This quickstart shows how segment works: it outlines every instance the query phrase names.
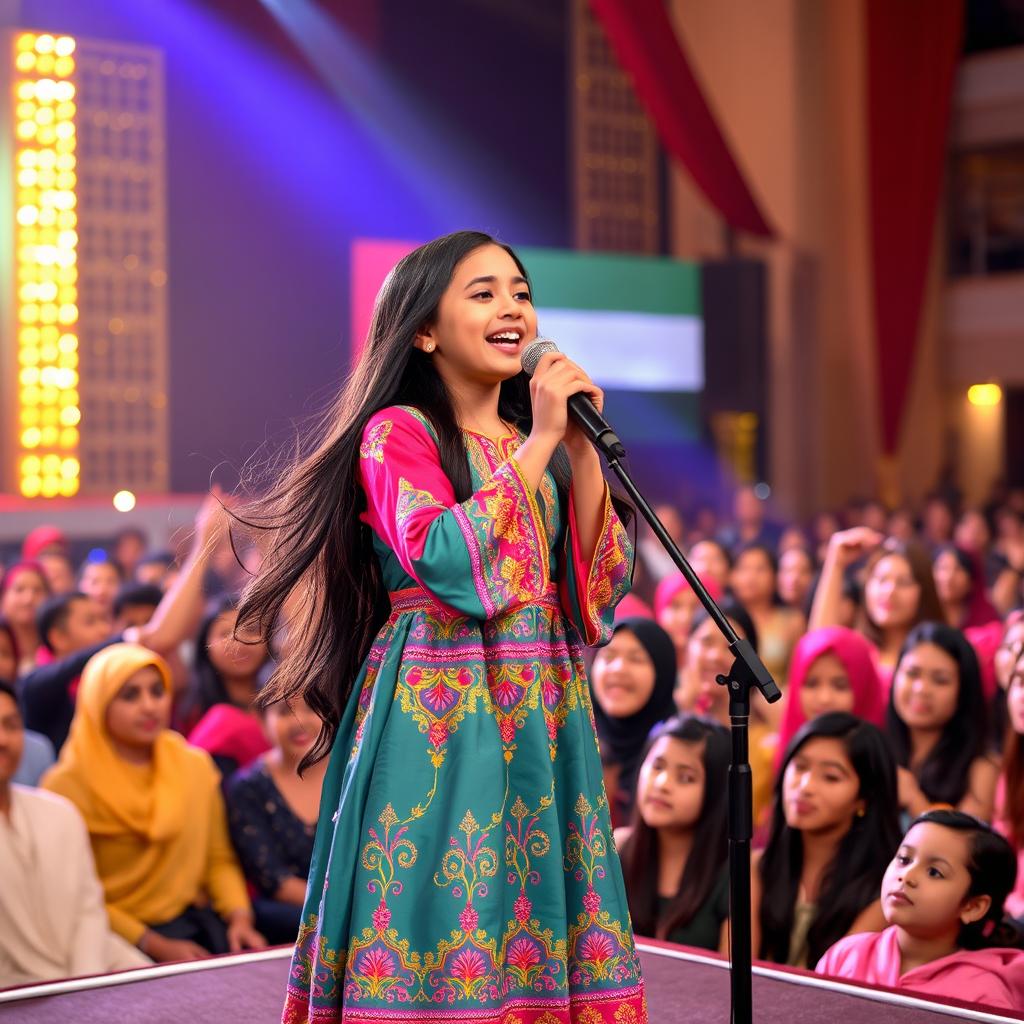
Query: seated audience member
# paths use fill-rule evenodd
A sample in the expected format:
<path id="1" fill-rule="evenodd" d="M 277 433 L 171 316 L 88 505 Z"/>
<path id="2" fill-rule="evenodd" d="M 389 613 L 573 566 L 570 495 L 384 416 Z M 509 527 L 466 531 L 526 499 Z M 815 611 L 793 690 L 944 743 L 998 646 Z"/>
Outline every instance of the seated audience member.
<path id="1" fill-rule="evenodd" d="M 1017 872 L 1016 858 L 1006 841 L 984 823 L 962 812 L 935 810 L 920 816 L 912 825 L 885 874 L 881 888 L 882 908 L 888 927 L 882 931 L 851 935 L 839 941 L 818 961 L 817 973 L 994 1007 L 1018 1010 L 1024 1005 L 1024 952 L 1007 946 L 1018 944 L 1018 933 L 1002 922 L 1004 898 L 1013 887 Z"/>
<path id="2" fill-rule="evenodd" d="M 937 592 L 945 613 L 945 621 L 955 628 L 964 630 L 999 621 L 999 615 L 987 596 L 983 570 L 979 559 L 961 548 L 951 545 L 939 549 L 933 564 L 933 573 Z"/>
<path id="3" fill-rule="evenodd" d="M 828 712 L 837 711 L 847 712 L 878 726 L 884 725 L 886 704 L 875 667 L 870 644 L 861 634 L 838 625 L 810 631 L 796 644 L 790 666 L 789 683 L 784 700 L 785 705 L 778 741 L 778 759 L 779 763 L 792 738 L 805 722 Z"/>
<path id="4" fill-rule="evenodd" d="M 216 494 L 206 499 L 197 516 L 193 548 L 182 574 L 165 596 L 152 619 L 143 626 L 126 628 L 122 634 L 113 634 L 88 646 L 77 646 L 73 638 L 63 636 L 69 646 L 20 680 L 20 695 L 28 726 L 45 735 L 58 751 L 65 741 L 74 711 L 74 702 L 78 679 L 90 658 L 102 648 L 122 640 L 140 643 L 159 653 L 173 652 L 193 628 L 202 606 L 202 581 L 213 545 L 228 528 L 228 518 Z M 62 635 L 51 630 L 51 635 L 60 642 Z"/>
<path id="5" fill-rule="evenodd" d="M 272 943 L 294 943 L 298 932 L 317 823 L 321 789 L 328 761 L 325 757 L 298 775 L 299 765 L 312 748 L 320 732 L 321 721 L 300 696 L 288 701 L 279 701 L 262 711 L 263 721 L 272 749 L 232 777 L 225 790 L 231 837 L 244 872 L 256 895 L 253 902 L 257 929 Z"/>
<path id="6" fill-rule="evenodd" d="M 7 623 L 14 638 L 18 678 L 35 668 L 40 641 L 36 621 L 37 610 L 49 595 L 49 586 L 41 566 L 34 562 L 20 562 L 9 567 L 0 579 L 0 614 Z"/>
<path id="7" fill-rule="evenodd" d="M 45 555 L 54 553 L 69 556 L 69 545 L 66 535 L 59 527 L 49 524 L 43 524 L 31 530 L 25 537 L 22 544 L 21 555 L 22 561 L 35 562 Z"/>
<path id="8" fill-rule="evenodd" d="M 44 773 L 55 761 L 54 747 L 46 737 L 38 733 L 21 728 L 21 741 L 22 753 L 14 775 L 10 781 L 23 786 L 36 786 Z M 15 642 L 10 627 L 0 618 L 0 682 L 13 688 L 15 684 L 17 661 L 15 654 Z"/>
<path id="9" fill-rule="evenodd" d="M 119 564 L 108 556 L 88 558 L 81 568 L 79 575 L 79 590 L 93 598 L 110 619 L 114 618 L 114 601 L 124 578 Z"/>
<path id="10" fill-rule="evenodd" d="M 919 545 L 883 539 L 881 534 L 862 526 L 833 535 L 815 594 L 809 625 L 811 629 L 841 624 L 841 606 L 844 576 L 847 570 L 868 553 L 861 620 L 858 627 L 876 648 L 879 676 L 885 689 L 889 687 L 892 673 L 906 639 L 913 627 L 924 621 L 943 621 L 944 615 L 935 587 L 930 558 Z"/>
<path id="11" fill-rule="evenodd" d="M 778 581 L 778 595 L 784 605 L 802 615 L 806 615 L 816 573 L 815 561 L 807 548 L 794 546 L 783 552 L 779 558 Z"/>
<path id="12" fill-rule="evenodd" d="M 255 928 L 245 882 L 231 846 L 218 773 L 208 755 L 190 746 L 170 728 L 171 684 L 168 668 L 157 654 L 137 644 L 119 644 L 107 648 L 91 658 L 82 676 L 72 728 L 57 765 L 44 779 L 44 787 L 72 801 L 85 819 L 113 929 L 156 961 L 182 960 L 265 945 Z"/>
<path id="13" fill-rule="evenodd" d="M 696 612 L 702 605 L 682 573 L 678 571 L 665 577 L 658 585 L 654 599 L 654 616 L 659 625 L 668 633 L 676 649 L 678 671 L 682 671 L 693 618 Z M 700 580 L 714 601 L 721 602 L 723 591 L 711 576 Z"/>
<path id="14" fill-rule="evenodd" d="M 720 543 L 731 551 L 748 544 L 762 544 L 773 550 L 777 549 L 782 531 L 779 526 L 767 520 L 765 502 L 758 496 L 755 486 L 746 483 L 737 489 L 733 504 L 733 522 L 724 528 L 719 535 Z"/>
<path id="15" fill-rule="evenodd" d="M 76 584 L 74 567 L 69 557 L 64 553 L 54 550 L 50 550 L 41 554 L 38 559 L 38 563 L 42 568 L 48 584 L 50 593 L 56 595 L 67 593 L 76 589 Z"/>
<path id="16" fill-rule="evenodd" d="M 633 807 L 637 774 L 651 728 L 671 716 L 675 710 L 672 696 L 676 678 L 675 650 L 667 633 L 652 620 L 636 618 L 616 623 L 611 641 L 596 652 L 591 675 L 593 705 L 613 825 L 627 823 Z"/>
<path id="17" fill-rule="evenodd" d="M 54 979 L 104 973 L 148 964 L 150 959 L 111 932 L 86 830 L 76 809 L 62 797 L 13 784 L 13 772 L 22 759 L 23 727 L 15 695 L 9 684 L 0 681 L 0 879 L 0 986 L 7 987 Z"/>
<path id="18" fill-rule="evenodd" d="M 775 801 L 766 849 L 755 854 L 752 873 L 753 947 L 756 956 L 778 963 L 804 967 L 817 963 L 826 950 L 845 935 L 885 927 L 878 896 L 882 876 L 899 842 L 895 765 L 884 735 L 877 727 L 845 712 L 832 712 L 807 722 L 795 736 L 787 750 L 775 789 Z"/>
<path id="19" fill-rule="evenodd" d="M 692 568 L 705 583 L 709 578 L 715 581 L 723 595 L 729 586 L 729 577 L 732 567 L 732 558 L 728 549 L 714 539 L 705 539 L 694 544 L 687 557 Z"/>
<path id="20" fill-rule="evenodd" d="M 191 690 L 183 701 L 179 714 L 183 732 L 187 733 L 190 742 L 211 754 L 226 778 L 270 748 L 253 702 L 263 681 L 261 674 L 270 657 L 265 643 L 244 643 L 233 636 L 237 620 L 237 602 L 231 597 L 221 597 L 210 604 L 200 627 L 196 642 Z"/>
<path id="21" fill-rule="evenodd" d="M 148 548 L 148 539 L 144 531 L 137 527 L 128 526 L 122 529 L 116 534 L 112 547 L 112 559 L 119 567 L 122 580 L 126 581 L 134 578 L 135 570 L 140 560 L 145 554 Z"/>
<path id="22" fill-rule="evenodd" d="M 119 587 L 113 606 L 114 629 L 119 632 L 131 626 L 143 626 L 151 620 L 164 595 L 160 587 L 150 584 L 142 584 L 135 582 L 126 582 Z"/>
<path id="23" fill-rule="evenodd" d="M 685 664 L 681 674 L 682 682 L 675 693 L 675 702 L 680 712 L 706 715 L 728 727 L 729 723 L 729 696 L 726 688 L 717 682 L 717 677 L 729 673 L 734 658 L 723 635 L 702 606 L 693 617 Z M 775 731 L 766 718 L 764 701 L 757 695 L 752 695 L 749 731 L 749 761 L 752 773 L 754 821 L 760 822 L 770 806 L 773 776 L 772 767 L 775 749 Z M 740 638 L 748 640 L 755 650 L 759 650 L 759 637 L 755 625 L 743 606 L 727 597 L 719 606 Z"/>
<path id="24" fill-rule="evenodd" d="M 143 556 L 136 565 L 134 576 L 135 581 L 140 584 L 157 586 L 166 591 L 171 581 L 170 578 L 176 567 L 176 558 L 171 551 L 162 550 L 150 552 Z"/>
<path id="25" fill-rule="evenodd" d="M 887 730 L 894 747 L 899 768 L 899 804 L 913 818 L 935 804 L 945 804 L 985 820 L 992 817 L 999 766 L 989 747 L 986 712 L 977 657 L 962 633 L 942 623 L 923 623 L 909 635 L 896 669 L 887 712 Z"/>
<path id="26" fill-rule="evenodd" d="M 777 563 L 773 552 L 762 544 L 747 544 L 735 552 L 733 568 L 730 577 L 731 592 L 747 611 L 755 625 L 759 639 L 758 651 L 763 663 L 781 690 L 786 690 L 789 661 L 793 647 L 806 628 L 806 621 L 802 612 L 783 606 L 777 595 Z M 763 709 L 770 724 L 776 728 L 781 718 L 783 703 L 777 702 Z"/>
<path id="27" fill-rule="evenodd" d="M 639 774 L 636 803 L 630 825 L 616 830 L 614 839 L 620 855 L 631 920 L 636 933 L 678 943 L 713 950 L 722 948 L 729 905 L 726 791 L 731 742 L 728 730 L 716 722 L 694 716 L 680 716 L 654 727 Z"/>
<path id="28" fill-rule="evenodd" d="M 1015 886 L 1006 901 L 1007 912 L 1016 918 L 1024 920 L 1024 652 L 1018 648 L 1017 661 L 1010 670 L 1006 693 L 1007 724 L 1000 778 L 997 786 L 994 825 L 1007 839 L 1016 851 L 1018 859 L 1018 872 Z"/>

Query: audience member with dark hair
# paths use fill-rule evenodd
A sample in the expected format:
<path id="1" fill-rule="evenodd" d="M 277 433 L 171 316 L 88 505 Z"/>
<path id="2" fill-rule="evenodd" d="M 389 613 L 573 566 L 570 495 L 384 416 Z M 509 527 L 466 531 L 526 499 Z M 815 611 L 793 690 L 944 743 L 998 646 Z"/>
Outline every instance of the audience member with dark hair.
<path id="1" fill-rule="evenodd" d="M 767 846 L 755 856 L 752 875 L 753 945 L 755 955 L 773 962 L 805 967 L 817 963 L 828 948 L 845 935 L 885 927 L 878 896 L 882 875 L 899 841 L 895 764 L 884 736 L 877 727 L 845 712 L 832 712 L 807 722 L 790 742 L 775 788 L 775 801 Z"/>
<path id="2" fill-rule="evenodd" d="M 785 606 L 799 612 L 806 617 L 809 611 L 809 603 L 816 576 L 816 562 L 807 548 L 802 546 L 793 546 L 780 554 L 777 579 L 779 598 Z"/>
<path id="3" fill-rule="evenodd" d="M 840 607 L 845 572 L 867 555 L 861 622 L 857 625 L 877 649 L 879 675 L 884 687 L 888 688 L 893 670 L 907 636 L 913 627 L 923 621 L 943 621 L 943 610 L 935 589 L 930 559 L 920 545 L 900 542 L 864 527 L 859 527 L 833 535 L 830 543 L 816 591 L 809 624 L 811 629 L 842 624 Z"/>
<path id="4" fill-rule="evenodd" d="M 225 789 L 231 837 L 245 874 L 256 894 L 253 902 L 257 929 L 272 943 L 294 943 L 299 929 L 327 760 L 320 760 L 298 775 L 298 765 L 315 743 L 322 723 L 300 696 L 289 702 L 278 701 L 260 712 L 271 749 L 229 780 Z"/>
<path id="5" fill-rule="evenodd" d="M 945 622 L 958 629 L 982 626 L 999 620 L 999 615 L 987 596 L 985 578 L 980 558 L 957 546 L 945 545 L 938 550 L 933 565 L 933 571 L 936 589 L 945 613 Z"/>
<path id="6" fill-rule="evenodd" d="M 1024 919 L 1024 649 L 1018 648 L 1016 661 L 1009 671 L 1005 704 L 1007 720 L 1001 771 L 996 793 L 994 825 L 1010 842 L 1017 854 L 1019 866 L 1016 885 L 1007 899 L 1007 911 L 1017 919 Z"/>
<path id="7" fill-rule="evenodd" d="M 962 633 L 942 623 L 922 623 L 908 636 L 894 675 L 887 716 L 887 727 L 899 765 L 900 804 L 913 818 L 935 804 L 944 804 L 987 820 L 991 820 L 999 765 L 988 747 L 987 719 L 977 657 Z"/>
<path id="8" fill-rule="evenodd" d="M 114 538 L 112 546 L 112 559 L 119 567 L 122 581 L 131 580 L 134 576 L 136 567 L 148 548 L 148 539 L 145 533 L 140 527 L 128 526 L 118 531 Z"/>
<path id="9" fill-rule="evenodd" d="M 268 742 L 253 703 L 263 681 L 261 674 L 270 657 L 266 644 L 242 642 L 234 636 L 238 615 L 236 599 L 226 596 L 214 600 L 208 605 L 197 636 L 191 688 L 179 711 L 180 728 L 188 735 L 189 742 L 209 752 L 226 778 L 268 750 Z"/>
<path id="10" fill-rule="evenodd" d="M 732 567 L 732 557 L 729 550 L 715 539 L 709 538 L 699 541 L 693 545 L 687 557 L 691 566 L 702 580 L 709 578 L 715 582 L 723 593 L 729 588 L 729 577 Z"/>
<path id="11" fill-rule="evenodd" d="M 164 594 L 160 587 L 152 584 L 143 584 L 130 580 L 120 586 L 113 604 L 114 626 L 116 630 L 122 630 L 131 626 L 142 626 L 149 622 L 163 598 Z"/>
<path id="12" fill-rule="evenodd" d="M 135 565 L 134 579 L 138 584 L 159 586 L 161 590 L 166 590 L 169 583 L 169 578 L 176 567 L 177 561 L 173 552 L 165 550 L 147 552 Z"/>
<path id="13" fill-rule="evenodd" d="M 625 824 L 632 813 L 638 771 L 651 729 L 671 716 L 675 710 L 673 695 L 676 682 L 675 648 L 669 635 L 651 619 L 633 618 L 616 623 L 611 641 L 596 652 L 591 675 L 593 707 L 613 825 Z"/>
<path id="14" fill-rule="evenodd" d="M 23 759 L 24 728 L 15 694 L 9 683 L 0 681 L 0 879 L 0 979 L 5 987 L 55 979 L 104 973 L 149 964 L 149 958 L 111 932 L 86 830 L 74 806 L 61 797 L 15 784 L 15 771 Z"/>
<path id="15" fill-rule="evenodd" d="M 68 555 L 62 551 L 51 548 L 41 553 L 38 557 L 38 563 L 42 568 L 48 584 L 50 593 L 56 595 L 67 593 L 76 589 L 76 583 L 74 567 Z"/>
<path id="16" fill-rule="evenodd" d="M 36 614 L 39 607 L 49 595 L 49 586 L 41 566 L 35 562 L 19 562 L 9 567 L 0 578 L 0 614 L 7 623 L 14 639 L 18 678 L 35 667 L 40 642 L 36 621 Z"/>
<path id="17" fill-rule="evenodd" d="M 729 906 L 726 792 L 731 740 L 727 729 L 711 719 L 683 715 L 656 726 L 647 745 L 638 780 L 637 798 L 630 825 L 615 830 L 615 841 L 620 855 L 632 924 L 637 933 L 687 945 L 716 950 L 724 947 Z"/>
<path id="18" fill-rule="evenodd" d="M 807 626 L 803 613 L 783 605 L 777 593 L 778 565 L 774 552 L 761 543 L 747 543 L 734 552 L 734 562 L 730 577 L 730 588 L 737 601 L 744 607 L 754 622 L 759 640 L 758 651 L 763 663 L 781 690 L 786 691 L 789 663 L 793 648 Z M 778 702 L 765 708 L 766 720 L 776 729 L 781 719 L 783 703 Z"/>
<path id="19" fill-rule="evenodd" d="M 79 571 L 78 589 L 93 598 L 101 608 L 112 620 L 114 616 L 113 607 L 118 590 L 124 579 L 123 571 L 118 563 L 108 555 L 88 558 Z"/>
<path id="20" fill-rule="evenodd" d="M 1019 934 L 1003 922 L 1004 901 L 1016 881 L 1017 863 L 1009 844 L 985 823 L 961 812 L 934 810 L 914 821 L 885 873 L 881 888 L 882 908 L 888 927 L 882 932 L 852 935 L 839 941 L 819 960 L 816 970 L 822 974 L 994 1007 L 1018 1010 L 1024 1005 L 1024 953 L 1017 948 Z"/>
<path id="21" fill-rule="evenodd" d="M 118 934 L 157 961 L 189 960 L 216 953 L 263 947 L 264 940 L 255 929 L 245 883 L 230 843 L 218 772 L 207 754 L 190 746 L 170 728 L 171 688 L 169 669 L 157 654 L 139 645 L 119 643 L 93 656 L 83 673 L 73 725 L 57 766 L 44 778 L 44 787 L 71 800 L 86 821 L 112 927 Z"/>

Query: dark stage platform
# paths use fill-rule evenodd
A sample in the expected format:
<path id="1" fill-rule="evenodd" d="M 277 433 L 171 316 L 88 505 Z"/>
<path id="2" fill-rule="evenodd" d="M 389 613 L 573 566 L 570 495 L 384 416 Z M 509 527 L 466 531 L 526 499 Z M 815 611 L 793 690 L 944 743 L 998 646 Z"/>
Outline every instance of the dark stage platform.
<path id="1" fill-rule="evenodd" d="M 279 1020 L 290 953 L 286 948 L 223 958 L 183 965 L 168 965 L 114 975 L 54 983 L 0 992 L 0 1024 L 107 1024 L 124 1021 L 142 1021 L 153 1024 L 274 1024 Z M 951 1018 L 983 1022 L 1022 1021 L 1024 1015 L 930 1002 L 887 990 L 834 982 L 803 972 L 756 966 L 753 990 L 756 1024 L 793 1024 L 804 1021 L 837 1024 L 938 1024 Z M 637 942 L 643 964 L 651 1022 L 658 1024 L 727 1024 L 729 1013 L 729 977 L 726 961 L 694 950 L 644 940 Z"/>

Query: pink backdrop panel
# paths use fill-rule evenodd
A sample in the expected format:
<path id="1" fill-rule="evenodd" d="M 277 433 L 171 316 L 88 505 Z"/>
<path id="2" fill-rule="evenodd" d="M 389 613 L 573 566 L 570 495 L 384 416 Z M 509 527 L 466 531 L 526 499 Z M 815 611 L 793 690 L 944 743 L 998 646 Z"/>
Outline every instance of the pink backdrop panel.
<path id="1" fill-rule="evenodd" d="M 351 250 L 351 322 L 350 357 L 353 365 L 358 358 L 366 341 L 376 297 L 388 273 L 399 260 L 418 246 L 419 242 L 387 240 L 358 239 L 353 242 Z"/>

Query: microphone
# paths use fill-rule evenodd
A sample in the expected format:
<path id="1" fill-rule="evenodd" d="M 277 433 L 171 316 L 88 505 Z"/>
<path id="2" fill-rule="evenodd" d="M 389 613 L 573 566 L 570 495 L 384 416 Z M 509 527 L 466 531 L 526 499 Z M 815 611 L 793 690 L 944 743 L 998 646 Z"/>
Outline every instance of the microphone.
<path id="1" fill-rule="evenodd" d="M 574 421 L 583 431 L 589 439 L 607 459 L 619 459 L 625 457 L 626 451 L 621 441 L 587 395 L 583 393 L 575 393 L 568 398 L 568 410 Z M 548 353 L 558 351 L 556 344 L 550 339 L 539 336 L 527 344 L 522 354 L 521 360 L 523 371 L 529 376 L 533 375 L 542 356 Z"/>

